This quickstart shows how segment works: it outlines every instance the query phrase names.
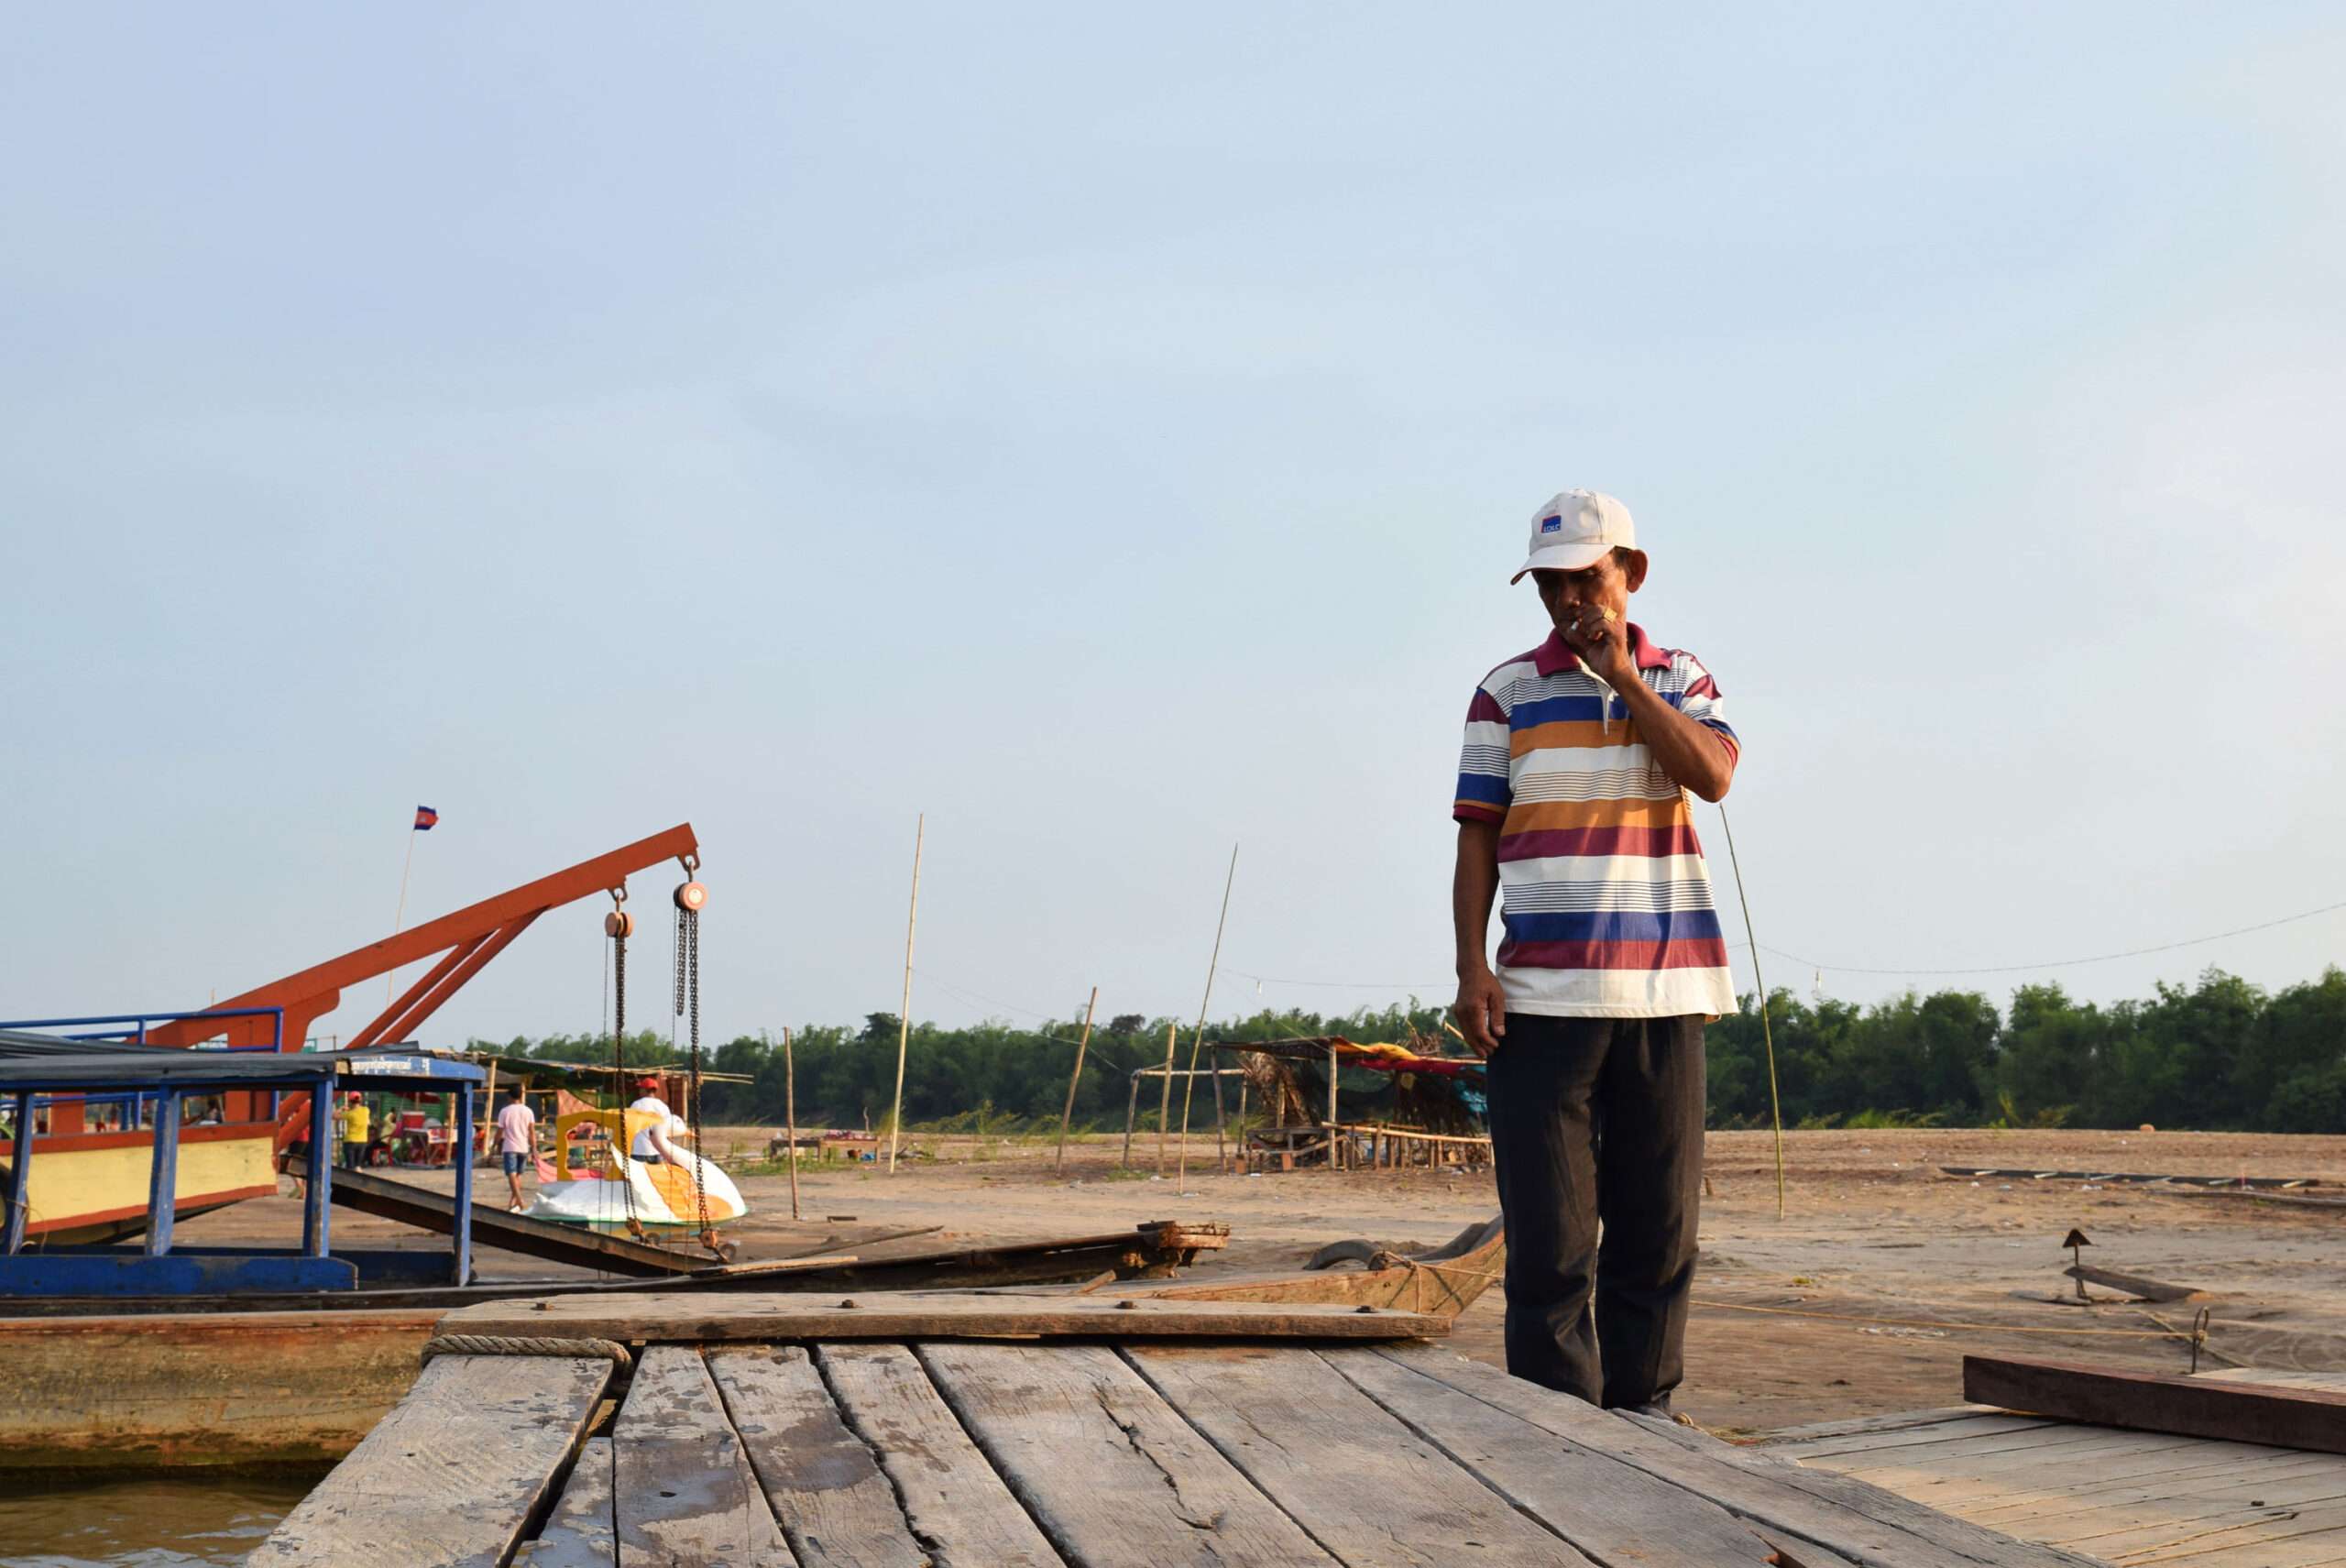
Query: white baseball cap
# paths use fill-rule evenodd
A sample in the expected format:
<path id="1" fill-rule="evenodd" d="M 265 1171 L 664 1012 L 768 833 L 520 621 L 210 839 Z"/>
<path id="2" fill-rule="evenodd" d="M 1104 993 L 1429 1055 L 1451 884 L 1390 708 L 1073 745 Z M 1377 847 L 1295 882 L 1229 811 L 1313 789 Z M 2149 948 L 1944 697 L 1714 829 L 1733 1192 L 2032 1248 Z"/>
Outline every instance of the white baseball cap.
<path id="1" fill-rule="evenodd" d="M 1528 558 L 1510 582 L 1538 568 L 1576 572 L 1590 565 L 1615 548 L 1636 548 L 1634 524 L 1626 506 L 1613 497 L 1590 490 L 1575 489 L 1556 494 L 1535 513 Z"/>

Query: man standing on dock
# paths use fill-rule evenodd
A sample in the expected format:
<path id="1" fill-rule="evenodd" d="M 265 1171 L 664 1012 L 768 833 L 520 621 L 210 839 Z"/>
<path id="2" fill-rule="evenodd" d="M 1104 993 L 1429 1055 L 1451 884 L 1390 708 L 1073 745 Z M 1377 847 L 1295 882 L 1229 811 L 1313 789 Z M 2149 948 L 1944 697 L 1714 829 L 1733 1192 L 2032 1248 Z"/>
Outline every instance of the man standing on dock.
<path id="1" fill-rule="evenodd" d="M 1705 1100 L 1704 1023 L 1735 1007 L 1727 953 L 1685 793 L 1716 802 L 1727 792 L 1739 753 L 1716 685 L 1691 653 L 1658 647 L 1625 614 L 1649 571 L 1627 509 L 1610 496 L 1578 490 L 1557 495 L 1534 515 L 1529 556 L 1514 580 L 1530 574 L 1552 630 L 1540 646 L 1501 664 L 1483 680 L 1470 704 L 1453 815 L 1459 828 L 1453 892 L 1461 1031 L 1487 1066 L 1488 1121 L 1507 1241 L 1505 1343 L 1511 1374 L 1602 1405 L 1664 1415 L 1683 1373 L 1683 1341 L 1694 1266 Z M 1486 953 L 1494 894 L 1505 926 L 1495 974 Z"/>

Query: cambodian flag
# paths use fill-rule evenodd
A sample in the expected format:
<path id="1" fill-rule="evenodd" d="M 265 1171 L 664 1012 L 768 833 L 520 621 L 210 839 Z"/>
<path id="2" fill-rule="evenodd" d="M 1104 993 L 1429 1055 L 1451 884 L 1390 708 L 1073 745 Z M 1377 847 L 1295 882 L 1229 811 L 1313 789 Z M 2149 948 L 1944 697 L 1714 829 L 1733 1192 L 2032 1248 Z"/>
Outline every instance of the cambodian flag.
<path id="1" fill-rule="evenodd" d="M 419 805 L 416 810 L 413 825 L 413 829 L 418 831 L 428 830 L 434 827 L 438 819 L 438 815 L 435 809 Z"/>

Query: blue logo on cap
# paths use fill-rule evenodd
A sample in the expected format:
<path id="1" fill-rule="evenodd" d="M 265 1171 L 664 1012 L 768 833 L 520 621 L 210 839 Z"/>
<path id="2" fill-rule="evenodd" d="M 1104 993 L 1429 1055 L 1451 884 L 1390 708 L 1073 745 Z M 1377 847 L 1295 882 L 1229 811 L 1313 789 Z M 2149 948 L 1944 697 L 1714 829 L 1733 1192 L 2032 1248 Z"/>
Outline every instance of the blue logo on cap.
<path id="1" fill-rule="evenodd" d="M 1540 532 L 1543 534 L 1560 532 L 1562 528 L 1562 519 L 1559 515 L 1544 518 L 1540 522 Z"/>

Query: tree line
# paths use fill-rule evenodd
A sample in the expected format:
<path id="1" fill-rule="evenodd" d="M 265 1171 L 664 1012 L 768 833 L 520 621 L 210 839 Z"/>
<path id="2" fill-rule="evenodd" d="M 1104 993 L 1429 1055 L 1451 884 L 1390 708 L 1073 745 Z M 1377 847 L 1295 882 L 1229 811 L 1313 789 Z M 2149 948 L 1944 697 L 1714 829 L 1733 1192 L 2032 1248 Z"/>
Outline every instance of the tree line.
<path id="1" fill-rule="evenodd" d="M 2313 1133 L 2346 1132 L 2346 971 L 2330 966 L 2319 980 L 2271 992 L 2213 968 L 2189 986 L 2160 984 L 2153 997 L 2102 1005 L 2074 1001 L 2055 982 L 2020 987 L 2002 1014 L 1979 992 L 1909 992 L 1869 1007 L 1828 999 L 1803 1003 L 1787 989 L 1773 992 L 1767 1005 L 1785 1124 L 1792 1126 L 1988 1125 L 2227 1130 Z M 1764 1126 L 1770 1110 L 1763 1036 L 1756 998 L 1746 998 L 1743 1009 L 1706 1031 L 1712 1126 Z"/>
<path id="2" fill-rule="evenodd" d="M 906 1125 L 959 1130 L 982 1125 L 1007 1133 L 1058 1124 L 1082 1025 L 1080 1008 L 1069 1019 L 1021 1027 L 995 1021 L 956 1029 L 916 1021 L 905 1040 L 904 1117 Z M 790 1031 L 798 1121 L 803 1126 L 883 1126 L 893 1093 L 899 1031 L 898 1014 L 874 1012 L 860 1026 L 809 1025 Z M 1123 1129 L 1134 1069 L 1164 1065 L 1168 1028 L 1176 1036 L 1176 1069 L 1188 1069 L 1196 1022 L 1126 1014 L 1101 1021 L 1091 1031 L 1072 1118 L 1077 1130 Z M 779 1125 L 785 1112 L 784 1057 L 779 1034 L 739 1036 L 706 1053 L 708 1070 L 746 1078 L 747 1083 L 708 1082 L 702 1096 L 705 1119 L 727 1124 Z M 1332 1015 L 1295 1010 L 1208 1024 L 1207 1039 L 1261 1039 L 1336 1034 L 1360 1041 L 1418 1041 L 1430 1052 L 1444 1010 L 1412 1003 Z M 504 1043 L 473 1040 L 470 1048 L 547 1061 L 600 1064 L 615 1059 L 610 1036 L 558 1035 Z M 668 1066 L 685 1056 L 662 1036 L 648 1032 L 630 1036 L 623 1058 L 630 1066 Z M 1148 1080 L 1141 1096 L 1141 1125 L 1154 1129 L 1162 1089 L 1157 1080 Z M 1208 1080 L 1199 1079 L 1191 1125 L 1211 1128 L 1212 1104 Z M 1179 1123 L 1182 1080 L 1175 1079 L 1173 1121 Z M 1225 1083 L 1226 1106 L 1235 1112 L 1235 1081 Z M 1208 1050 L 1197 1061 L 1200 1069 L 1216 1065 Z"/>
<path id="3" fill-rule="evenodd" d="M 2318 980 L 2271 992 L 2212 968 L 2190 986 L 2161 984 L 2153 997 L 2103 1004 L 2073 1001 L 2057 983 L 2022 986 L 2001 1011 L 1979 991 L 1910 992 L 1871 1005 L 1773 992 L 1767 1004 L 1786 1126 L 1989 1125 L 2346 1132 L 2346 971 L 2332 966 Z M 1005 1133 L 1057 1125 L 1080 1029 L 1080 1012 L 1027 1028 L 995 1021 L 957 1029 L 916 1022 L 906 1042 L 906 1124 L 961 1131 L 981 1124 Z M 801 1125 L 882 1126 L 893 1091 L 899 1024 L 895 1014 L 874 1012 L 859 1026 L 811 1025 L 791 1031 Z M 1074 1113 L 1077 1128 L 1121 1129 L 1134 1069 L 1163 1064 L 1168 1026 L 1177 1034 L 1177 1067 L 1187 1067 L 1194 1023 L 1125 1014 L 1094 1027 Z M 1208 1039 L 1258 1039 L 1328 1034 L 1462 1051 L 1442 1029 L 1446 1008 L 1410 1003 L 1341 1014 L 1266 1011 L 1207 1025 Z M 1722 1129 L 1768 1124 L 1769 1084 L 1758 998 L 1706 1030 L 1710 1125 Z M 778 1035 L 737 1036 L 708 1052 L 707 1067 L 747 1081 L 707 1085 L 703 1110 L 712 1123 L 777 1125 L 784 1118 L 784 1063 Z M 556 1036 L 471 1046 L 541 1060 L 602 1064 L 614 1057 L 609 1036 Z M 630 1065 L 666 1065 L 682 1055 L 649 1031 L 626 1042 Z M 1142 1125 L 1153 1127 L 1158 1087 L 1150 1080 L 1141 1096 Z M 1211 1102 L 1201 1079 L 1192 1124 L 1211 1125 Z"/>

